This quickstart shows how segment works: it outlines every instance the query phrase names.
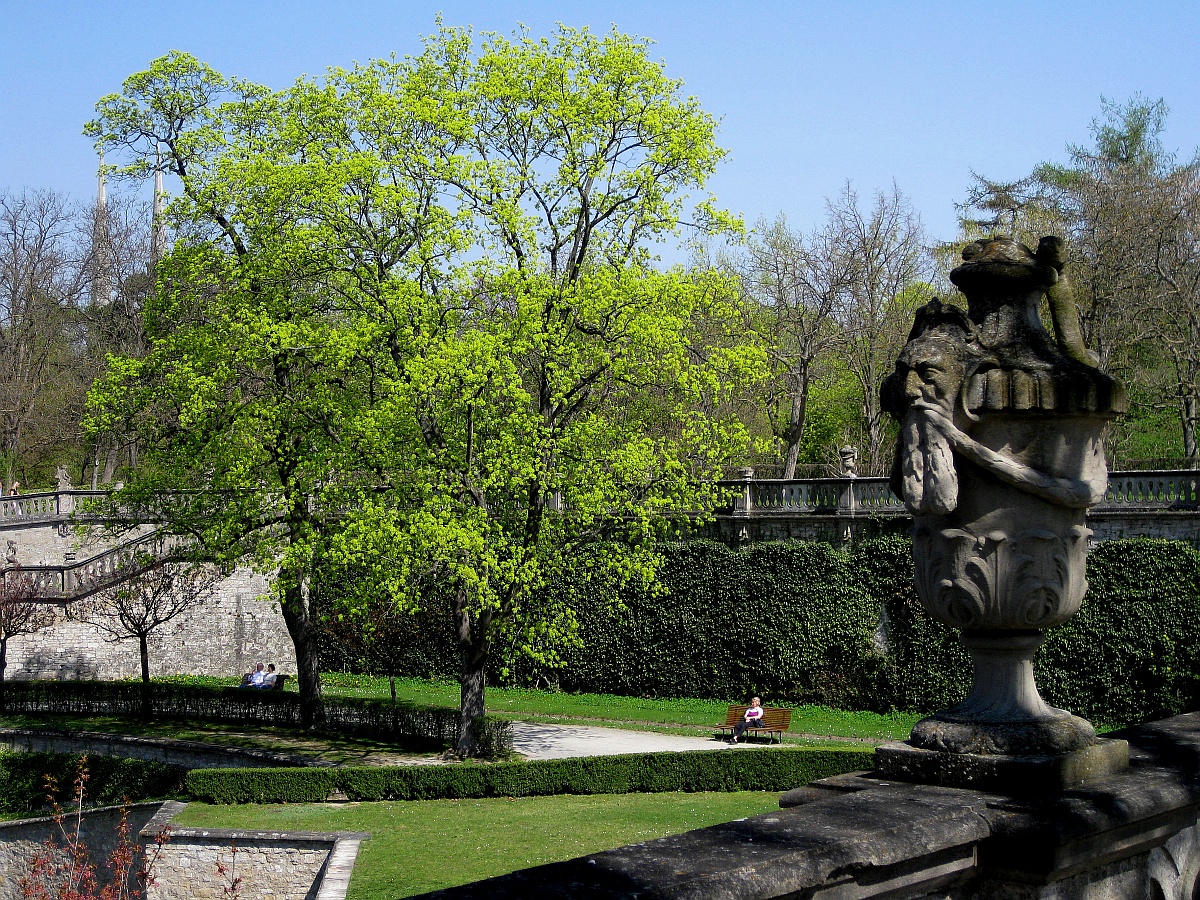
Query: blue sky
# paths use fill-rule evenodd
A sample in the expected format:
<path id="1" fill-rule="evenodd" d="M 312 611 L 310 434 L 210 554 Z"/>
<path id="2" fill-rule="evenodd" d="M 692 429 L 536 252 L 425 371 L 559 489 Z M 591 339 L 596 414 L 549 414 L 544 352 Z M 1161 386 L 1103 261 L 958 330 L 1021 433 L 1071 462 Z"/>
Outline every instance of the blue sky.
<path id="1" fill-rule="evenodd" d="M 897 184 L 913 201 L 934 238 L 955 234 L 955 203 L 963 199 L 972 171 L 1002 179 L 1020 177 L 1042 160 L 1064 159 L 1066 143 L 1087 143 L 1089 122 L 1099 114 L 1101 95 L 1123 102 L 1136 92 L 1166 100 L 1171 110 L 1165 144 L 1189 158 L 1200 141 L 1200 2 L 808 3 L 569 2 L 440 2 L 221 0 L 99 3 L 10 0 L 0 5 L 0 189 L 51 187 L 86 199 L 94 195 L 96 158 L 81 130 L 99 96 L 119 90 L 122 79 L 170 49 L 186 50 L 223 72 L 281 88 L 302 75 L 375 57 L 416 52 L 439 10 L 448 24 L 509 32 L 520 22 L 542 35 L 558 22 L 605 31 L 611 26 L 656 40 L 654 52 L 721 123 L 720 141 L 731 153 L 710 186 L 724 206 L 752 220 L 784 211 L 793 225 L 807 229 L 822 219 L 825 199 L 849 179 L 863 195 Z"/>

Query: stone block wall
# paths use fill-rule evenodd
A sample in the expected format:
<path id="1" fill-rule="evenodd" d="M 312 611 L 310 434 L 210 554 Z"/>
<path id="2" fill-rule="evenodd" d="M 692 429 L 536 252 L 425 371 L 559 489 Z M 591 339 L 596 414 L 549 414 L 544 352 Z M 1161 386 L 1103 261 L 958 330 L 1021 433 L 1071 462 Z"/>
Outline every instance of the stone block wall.
<path id="1" fill-rule="evenodd" d="M 44 848 L 46 840 L 52 836 L 61 844 L 61 833 L 52 819 L 44 817 L 0 823 L 0 900 L 20 900 L 22 893 L 19 882 L 23 874 L 27 873 L 34 854 Z M 81 835 L 89 850 L 89 859 L 99 872 L 105 872 L 105 863 L 117 844 L 121 810 L 115 806 L 85 812 L 81 817 L 79 827 Z M 133 805 L 129 810 L 130 833 L 136 841 L 140 831 L 151 822 L 160 809 L 161 803 L 147 803 Z"/>
<path id="2" fill-rule="evenodd" d="M 167 840 L 159 848 L 153 867 L 154 884 L 146 890 L 146 900 L 218 900 L 226 896 L 234 878 L 240 878 L 238 896 L 260 900 L 333 900 L 344 897 L 360 843 L 370 835 L 363 833 L 330 833 L 171 828 L 169 823 L 184 805 L 173 801 L 165 803 L 139 804 L 130 809 L 131 834 L 144 847 L 151 848 L 162 829 L 169 828 Z M 28 870 L 29 860 L 51 834 L 57 833 L 57 826 L 50 818 L 40 818 L 0 824 L 0 900 L 20 900 L 19 878 Z M 105 861 L 116 843 L 117 826 L 121 813 L 116 807 L 84 812 L 79 828 L 89 848 L 91 860 L 102 873 Z"/>
<path id="3" fill-rule="evenodd" d="M 334 844 L 328 839 L 301 844 L 285 834 L 273 839 L 242 832 L 221 833 L 210 830 L 201 836 L 188 831 L 173 833 L 161 852 L 154 869 L 155 884 L 147 891 L 147 900 L 222 900 L 234 877 L 240 877 L 240 896 L 265 900 L 311 900 L 316 897 L 321 876 Z M 218 864 L 228 870 L 224 876 L 218 872 Z"/>
<path id="4" fill-rule="evenodd" d="M 274 662 L 281 673 L 295 673 L 296 667 L 293 645 L 277 605 L 266 596 L 270 586 L 264 576 L 242 567 L 218 584 L 213 598 L 152 633 L 149 645 L 150 675 L 187 674 L 226 675 L 243 674 L 257 662 Z M 68 620 L 61 605 L 57 605 L 58 623 L 38 633 L 11 638 L 8 647 L 8 665 L 4 677 L 16 679 L 116 679 L 140 676 L 140 665 L 137 640 L 113 641 L 92 625 Z"/>

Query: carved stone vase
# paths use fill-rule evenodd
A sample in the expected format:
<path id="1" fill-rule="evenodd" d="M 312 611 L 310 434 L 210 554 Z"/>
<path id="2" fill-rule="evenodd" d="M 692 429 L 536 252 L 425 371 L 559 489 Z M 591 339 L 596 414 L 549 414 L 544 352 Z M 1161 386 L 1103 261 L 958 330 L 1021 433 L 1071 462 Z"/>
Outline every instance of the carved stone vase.
<path id="1" fill-rule="evenodd" d="M 1099 370 L 1079 338 L 1078 320 L 1062 270 L 1060 240 L 1045 237 L 1036 252 L 1006 237 L 970 244 L 951 278 L 968 299 L 966 310 L 935 300 L 918 311 L 910 339 L 882 390 L 884 406 L 902 422 L 892 485 L 914 515 L 915 589 L 930 616 L 957 629 L 973 660 L 973 686 L 965 700 L 916 724 L 907 746 L 919 750 L 982 756 L 1051 756 L 1075 753 L 1096 744 L 1095 731 L 1086 720 L 1045 703 L 1034 680 L 1033 658 L 1047 628 L 1063 623 L 1078 611 L 1086 591 L 1087 509 L 1104 497 L 1107 475 L 1101 438 L 1107 422 L 1126 407 L 1123 385 Z M 1048 298 L 1056 335 L 1043 327 L 1040 311 L 1043 298 Z"/>

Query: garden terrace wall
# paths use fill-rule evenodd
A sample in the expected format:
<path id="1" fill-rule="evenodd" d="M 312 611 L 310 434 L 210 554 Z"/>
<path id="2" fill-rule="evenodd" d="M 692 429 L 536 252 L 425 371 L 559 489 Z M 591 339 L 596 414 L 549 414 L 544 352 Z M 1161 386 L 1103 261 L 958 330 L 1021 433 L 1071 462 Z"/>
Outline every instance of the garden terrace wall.
<path id="1" fill-rule="evenodd" d="M 47 838 L 54 836 L 58 840 L 61 836 L 53 817 L 37 818 L 0 822 L 0 900 L 21 900 L 25 896 L 19 884 L 20 877 L 27 872 L 33 855 L 44 850 Z M 108 857 L 116 847 L 119 838 L 118 827 L 122 817 L 122 807 L 103 807 L 82 812 L 80 828 L 87 844 L 89 860 L 99 873 L 105 873 Z M 134 836 L 151 821 L 161 807 L 162 803 L 141 803 L 128 807 L 128 823 Z"/>
<path id="2" fill-rule="evenodd" d="M 128 812 L 132 833 L 143 847 L 151 845 L 158 834 L 169 828 L 167 841 L 161 845 L 153 871 L 154 881 L 145 891 L 146 900 L 186 900 L 230 895 L 231 877 L 239 878 L 238 897 L 344 898 L 360 843 L 371 836 L 367 833 L 260 831 L 175 827 L 170 822 L 185 804 L 175 802 L 134 805 Z M 43 848 L 45 839 L 58 832 L 54 819 L 42 818 L 0 823 L 0 900 L 19 900 L 23 895 L 17 882 L 33 854 Z M 81 817 L 81 830 L 89 847 L 89 858 L 103 878 L 106 858 L 113 848 L 122 810 L 111 807 L 85 811 Z M 219 874 L 218 865 L 230 870 L 234 874 Z"/>

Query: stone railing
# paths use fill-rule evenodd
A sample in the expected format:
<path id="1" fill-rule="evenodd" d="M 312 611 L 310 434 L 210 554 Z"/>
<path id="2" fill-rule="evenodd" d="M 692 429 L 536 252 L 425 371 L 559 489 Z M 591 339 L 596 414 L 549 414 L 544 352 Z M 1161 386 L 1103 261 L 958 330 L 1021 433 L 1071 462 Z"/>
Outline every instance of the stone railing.
<path id="1" fill-rule="evenodd" d="M 22 525 L 52 522 L 64 522 L 80 511 L 87 500 L 103 498 L 109 496 L 107 491 L 70 490 L 64 491 L 30 493 L 0 497 L 0 526 Z"/>
<path id="2" fill-rule="evenodd" d="M 1185 510 L 1200 510 L 1200 470 L 1174 470 L 1170 471 L 1130 471 L 1109 473 L 1107 496 L 1096 509 Z"/>
<path id="3" fill-rule="evenodd" d="M 859 535 L 904 529 L 910 516 L 902 502 L 891 492 L 887 478 L 869 477 L 782 480 L 744 477 L 720 482 L 734 493 L 733 504 L 717 512 L 716 522 L 699 530 L 703 535 L 731 543 L 789 539 L 851 541 Z M 1171 470 L 1167 471 L 1118 471 L 1110 473 L 1106 498 L 1087 514 L 1095 542 L 1123 537 L 1151 537 L 1184 540 L 1200 547 L 1200 470 Z"/>
<path id="4" fill-rule="evenodd" d="M 726 481 L 721 484 L 738 492 L 733 507 L 725 513 L 734 516 L 807 513 L 816 514 L 845 514 L 855 512 L 890 512 L 905 514 L 903 503 L 893 495 L 885 478 L 826 478 L 789 480 L 773 479 Z"/>
<path id="5" fill-rule="evenodd" d="M 721 485 L 736 492 L 733 505 L 720 514 L 736 517 L 805 514 L 907 516 L 903 502 L 892 493 L 886 478 L 865 477 L 782 480 L 748 478 L 722 481 Z M 1200 470 L 1110 472 L 1106 498 L 1093 509 L 1095 513 L 1122 510 L 1168 511 L 1177 510 L 1200 510 Z"/>
<path id="6" fill-rule="evenodd" d="M 131 540 L 81 561 L 69 561 L 61 565 L 31 565 L 5 571 L 2 577 L 32 579 L 37 597 L 50 600 L 73 600 L 85 597 L 101 589 L 120 582 L 170 557 L 171 551 L 181 545 L 183 539 L 156 531 Z"/>

